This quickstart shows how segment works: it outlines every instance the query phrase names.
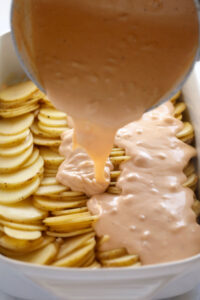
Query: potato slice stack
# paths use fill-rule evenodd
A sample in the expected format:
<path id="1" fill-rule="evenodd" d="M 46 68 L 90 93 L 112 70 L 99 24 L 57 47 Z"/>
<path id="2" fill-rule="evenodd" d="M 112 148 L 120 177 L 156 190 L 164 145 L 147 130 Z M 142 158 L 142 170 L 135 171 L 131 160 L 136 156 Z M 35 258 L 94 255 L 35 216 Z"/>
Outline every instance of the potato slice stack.
<path id="1" fill-rule="evenodd" d="M 43 95 L 31 81 L 27 81 L 12 86 L 0 91 L 0 116 L 4 118 L 10 118 L 26 114 L 27 113 L 34 111 L 39 108 L 39 102 L 41 99 Z"/>
<path id="2" fill-rule="evenodd" d="M 29 128 L 34 120 L 34 115 L 30 113 L 18 117 L 7 119 L 0 119 L 0 203 L 8 205 L 19 202 L 27 198 L 35 192 L 40 184 L 40 176 L 43 172 L 43 160 L 39 154 L 38 149 L 34 147 L 32 135 Z"/>
<path id="3" fill-rule="evenodd" d="M 47 99 L 43 99 L 43 104 L 40 109 L 34 123 L 30 128 L 34 136 L 34 143 L 38 145 L 40 153 L 44 161 L 44 177 L 39 187 L 33 197 L 33 203 L 36 208 L 41 209 L 49 213 L 51 215 L 42 221 L 47 228 L 46 232 L 48 236 L 61 240 L 61 247 L 55 260 L 54 264 L 58 266 L 67 267 L 85 267 L 90 265 L 95 268 L 99 266 L 95 261 L 95 241 L 94 232 L 92 228 L 92 224 L 96 218 L 89 213 L 86 204 L 88 198 L 84 193 L 73 191 L 57 182 L 56 177 L 57 172 L 60 165 L 64 159 L 59 153 L 58 148 L 61 142 L 60 136 L 64 131 L 68 130 L 67 115 L 59 111 L 54 108 Z"/>
<path id="4" fill-rule="evenodd" d="M 32 125 L 31 129 L 34 135 L 34 143 L 40 146 L 51 147 L 57 147 L 61 144 L 60 136 L 64 131 L 68 129 L 67 122 L 67 117 L 65 113 L 59 111 L 52 107 L 48 105 L 42 105 L 37 116 L 33 125 Z"/>
<path id="5" fill-rule="evenodd" d="M 32 82 L 28 81 L 23 83 L 12 86 L 0 92 L 0 185 L 0 229 L 1 233 L 0 242 L 1 252 L 11 256 L 20 255 L 31 251 L 41 246 L 43 241 L 42 232 L 46 229 L 42 223 L 42 219 L 47 216 L 46 212 L 33 207 L 32 201 L 30 197 L 38 188 L 40 184 L 43 171 L 44 162 L 33 142 L 33 137 L 30 128 L 34 120 L 34 112 L 39 106 L 39 102 L 41 94 Z"/>

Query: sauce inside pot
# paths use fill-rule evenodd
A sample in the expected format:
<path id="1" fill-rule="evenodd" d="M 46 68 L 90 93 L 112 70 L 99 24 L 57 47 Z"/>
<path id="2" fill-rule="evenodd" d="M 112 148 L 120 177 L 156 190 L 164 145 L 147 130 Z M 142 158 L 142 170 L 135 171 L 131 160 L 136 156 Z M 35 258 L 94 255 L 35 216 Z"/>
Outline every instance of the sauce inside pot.
<path id="1" fill-rule="evenodd" d="M 139 118 L 145 110 L 167 95 L 185 76 L 195 56 L 198 43 L 198 20 L 194 2 L 189 0 L 57 0 L 14 0 L 13 25 L 15 37 L 22 56 L 29 65 L 34 75 L 44 88 L 56 107 L 66 112 L 72 116 L 75 124 L 74 145 L 79 145 L 85 149 L 95 163 L 96 178 L 98 182 L 104 181 L 104 166 L 112 147 L 115 134 L 118 129 L 128 123 Z"/>

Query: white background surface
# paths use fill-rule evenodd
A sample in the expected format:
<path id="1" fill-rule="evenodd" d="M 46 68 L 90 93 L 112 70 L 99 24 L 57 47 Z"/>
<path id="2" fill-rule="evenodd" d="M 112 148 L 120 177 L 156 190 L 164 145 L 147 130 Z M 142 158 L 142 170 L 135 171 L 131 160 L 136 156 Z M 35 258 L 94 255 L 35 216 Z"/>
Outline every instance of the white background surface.
<path id="1" fill-rule="evenodd" d="M 11 0 L 0 0 L 0 35 L 1 35 L 9 31 L 10 29 L 10 22 L 9 18 L 10 10 Z M 200 288 L 199 288 L 195 290 L 186 295 L 172 299 L 170 300 L 200 300 Z M 3 295 L 0 291 L 0 300 L 11 300 L 13 299 L 8 296 Z M 19 300 L 21 300 L 20 298 Z"/>

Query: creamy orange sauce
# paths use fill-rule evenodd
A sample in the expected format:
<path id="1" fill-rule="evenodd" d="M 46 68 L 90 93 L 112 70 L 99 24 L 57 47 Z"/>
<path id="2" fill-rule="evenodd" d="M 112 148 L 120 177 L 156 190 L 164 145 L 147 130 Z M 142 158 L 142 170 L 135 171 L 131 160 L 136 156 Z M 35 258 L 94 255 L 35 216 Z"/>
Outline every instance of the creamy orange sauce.
<path id="1" fill-rule="evenodd" d="M 173 117 L 173 106 L 170 102 L 156 109 L 143 115 L 141 120 L 129 124 L 118 131 L 114 141 L 116 145 L 125 149 L 127 155 L 132 156 L 129 161 L 121 164 L 121 173 L 117 185 L 122 191 L 120 195 L 103 194 L 94 196 L 89 200 L 88 205 L 89 210 L 94 214 L 100 216 L 94 227 L 98 236 L 109 235 L 109 240 L 103 244 L 102 250 L 109 250 L 124 247 L 131 254 L 139 254 L 141 260 L 143 264 L 150 264 L 168 262 L 183 259 L 199 253 L 200 251 L 200 227 L 196 222 L 196 217 L 191 207 L 194 201 L 194 195 L 193 191 L 182 186 L 186 179 L 183 170 L 191 158 L 196 155 L 195 149 L 176 138 L 176 134 L 182 129 L 183 123 Z"/>
<path id="2" fill-rule="evenodd" d="M 198 22 L 194 2 L 190 0 L 97 0 L 14 0 L 13 26 L 15 37 L 22 56 L 29 65 L 34 75 L 47 92 L 48 97 L 52 100 L 56 107 L 70 114 L 75 122 L 76 145 L 83 147 L 94 161 L 95 165 L 96 178 L 98 182 L 104 182 L 104 167 L 112 147 L 115 134 L 117 129 L 134 120 L 138 119 L 144 111 L 166 95 L 185 75 L 194 58 L 198 43 Z"/>
<path id="3" fill-rule="evenodd" d="M 57 175 L 57 180 L 64 185 L 69 187 L 73 190 L 83 192 L 89 196 L 102 193 L 106 190 L 110 183 L 110 171 L 112 168 L 112 164 L 108 159 L 104 171 L 104 178 L 105 178 L 104 182 L 98 182 L 95 177 L 94 163 L 92 159 L 88 155 L 84 149 L 79 148 L 73 149 L 73 135 L 74 129 L 70 129 L 61 135 L 62 141 L 61 145 L 59 149 L 60 154 L 65 157 L 65 161 L 60 165 Z"/>

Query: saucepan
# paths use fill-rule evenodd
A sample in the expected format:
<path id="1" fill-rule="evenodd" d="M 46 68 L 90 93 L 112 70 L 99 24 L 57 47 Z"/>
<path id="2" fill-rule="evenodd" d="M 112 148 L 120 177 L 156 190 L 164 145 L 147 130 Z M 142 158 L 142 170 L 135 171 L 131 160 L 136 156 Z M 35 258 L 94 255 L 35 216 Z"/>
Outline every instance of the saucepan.
<path id="1" fill-rule="evenodd" d="M 200 254 L 193 257 L 180 261 L 171 263 L 135 268 L 90 270 L 84 269 L 62 269 L 48 266 L 44 267 L 27 264 L 12 260 L 0 255 L 0 290 L 12 296 L 18 297 L 19 299 L 38 300 L 96 300 L 150 300 L 163 299 L 182 294 L 194 288 L 200 281 L 199 277 L 200 267 Z M 192 73 L 183 87 L 183 96 L 187 102 L 190 117 L 196 132 L 196 145 L 198 153 L 198 173 L 200 176 L 200 123 L 199 112 L 200 90 L 200 63 L 196 63 Z M 0 37 L 0 86 L 3 84 L 11 84 L 17 81 L 23 80 L 26 76 L 19 63 L 12 44 L 10 32 Z"/>

